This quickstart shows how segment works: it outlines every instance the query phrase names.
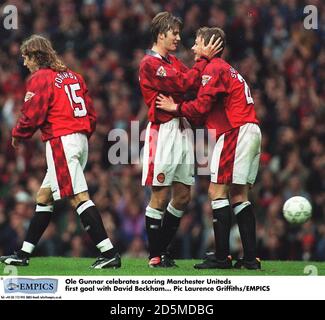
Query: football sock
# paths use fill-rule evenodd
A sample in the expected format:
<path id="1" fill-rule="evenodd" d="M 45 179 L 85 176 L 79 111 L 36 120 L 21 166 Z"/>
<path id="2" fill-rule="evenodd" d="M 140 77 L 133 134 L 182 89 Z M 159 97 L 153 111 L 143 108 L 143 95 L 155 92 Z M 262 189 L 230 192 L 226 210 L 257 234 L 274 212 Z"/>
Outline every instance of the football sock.
<path id="1" fill-rule="evenodd" d="M 145 217 L 146 221 L 146 230 L 148 238 L 148 242 L 149 258 L 150 259 L 161 255 L 161 249 L 160 251 L 161 243 L 161 221 L 163 212 L 159 210 L 147 206 L 146 211 Z"/>
<path id="2" fill-rule="evenodd" d="M 116 248 L 114 247 L 113 246 L 109 238 L 107 238 L 105 239 L 96 245 L 96 246 L 100 251 L 103 256 L 107 258 L 113 258 L 117 252 Z"/>
<path id="3" fill-rule="evenodd" d="M 251 204 L 248 200 L 244 202 L 240 202 L 233 205 L 233 210 L 236 216 L 242 242 L 244 254 L 244 260 L 250 261 L 255 260 L 256 256 L 256 225 L 255 216 L 253 212 Z"/>
<path id="4" fill-rule="evenodd" d="M 231 212 L 230 207 L 229 200 L 224 198 L 219 198 L 210 202 L 213 210 L 213 225 L 215 238 L 216 258 L 219 260 L 225 260 L 229 254 L 229 240 L 231 225 Z"/>
<path id="5" fill-rule="evenodd" d="M 113 256 L 117 252 L 108 237 L 105 229 L 100 215 L 97 208 L 94 203 L 90 200 L 82 202 L 78 205 L 76 210 L 79 215 L 83 225 L 85 229 L 94 243 L 95 243 L 97 248 L 101 251 L 102 255 L 109 258 Z"/>
<path id="6" fill-rule="evenodd" d="M 162 220 L 161 233 L 161 253 L 166 253 L 167 251 L 167 247 L 169 246 L 173 239 L 176 233 L 180 223 L 181 217 L 183 216 L 184 212 L 183 210 L 179 210 L 175 208 L 169 203 L 166 211 L 164 215 Z"/>
<path id="7" fill-rule="evenodd" d="M 38 203 L 36 207 L 35 213 L 30 223 L 22 248 L 17 252 L 18 256 L 22 258 L 26 258 L 30 256 L 41 237 L 44 232 L 49 224 L 53 211 L 53 205 L 39 204 Z"/>

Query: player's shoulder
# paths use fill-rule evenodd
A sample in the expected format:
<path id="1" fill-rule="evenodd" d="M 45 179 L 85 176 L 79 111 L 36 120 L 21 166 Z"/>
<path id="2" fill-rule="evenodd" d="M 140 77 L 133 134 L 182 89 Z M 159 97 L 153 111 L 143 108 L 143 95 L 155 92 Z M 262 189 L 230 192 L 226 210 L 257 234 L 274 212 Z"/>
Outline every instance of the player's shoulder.
<path id="1" fill-rule="evenodd" d="M 56 77 L 66 78 L 70 78 L 73 79 L 77 77 L 82 79 L 82 76 L 78 73 L 68 68 L 67 68 L 64 70 L 60 71 L 52 70 L 53 73 L 50 74 Z"/>
<path id="2" fill-rule="evenodd" d="M 45 83 L 49 81 L 53 74 L 53 70 L 49 68 L 42 68 L 34 72 L 27 78 L 27 82 L 30 83 L 36 84 L 37 83 Z"/>
<path id="3" fill-rule="evenodd" d="M 206 72 L 217 73 L 219 73 L 218 74 L 227 72 L 231 67 L 226 61 L 218 57 L 213 59 L 207 65 L 205 69 Z"/>
<path id="4" fill-rule="evenodd" d="M 146 50 L 145 54 L 142 59 L 140 63 L 140 67 L 142 66 L 155 64 L 161 59 L 158 54 L 156 54 L 151 50 Z"/>
<path id="5" fill-rule="evenodd" d="M 173 62 L 178 61 L 179 61 L 174 55 L 168 54 L 169 55 L 165 58 L 164 58 L 156 52 L 152 50 L 148 49 L 150 50 L 146 50 L 145 54 L 142 59 L 140 63 L 140 68 L 148 65 L 150 66 L 154 66 L 163 64 L 167 64 L 171 62 L 173 65 Z"/>
<path id="6" fill-rule="evenodd" d="M 49 68 L 43 68 L 39 69 L 30 75 L 29 79 L 39 78 L 53 74 L 53 70 Z"/>

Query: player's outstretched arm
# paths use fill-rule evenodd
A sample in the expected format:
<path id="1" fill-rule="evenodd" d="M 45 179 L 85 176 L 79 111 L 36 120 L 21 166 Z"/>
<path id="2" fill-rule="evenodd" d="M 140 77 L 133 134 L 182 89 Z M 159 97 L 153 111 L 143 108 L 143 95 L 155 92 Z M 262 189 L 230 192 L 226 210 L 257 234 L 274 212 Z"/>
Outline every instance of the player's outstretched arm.
<path id="1" fill-rule="evenodd" d="M 186 117 L 189 121 L 197 120 L 198 118 L 206 116 L 206 115 L 216 103 L 216 100 L 219 93 L 225 93 L 226 89 L 224 85 L 222 80 L 222 76 L 218 70 L 214 69 L 214 67 L 209 65 L 205 70 L 206 74 L 202 76 L 202 82 L 196 99 L 194 100 L 184 102 L 180 104 L 176 104 L 172 98 L 165 96 L 161 94 L 157 96 L 156 103 L 156 107 L 163 110 L 176 113 L 178 116 L 182 116 Z"/>

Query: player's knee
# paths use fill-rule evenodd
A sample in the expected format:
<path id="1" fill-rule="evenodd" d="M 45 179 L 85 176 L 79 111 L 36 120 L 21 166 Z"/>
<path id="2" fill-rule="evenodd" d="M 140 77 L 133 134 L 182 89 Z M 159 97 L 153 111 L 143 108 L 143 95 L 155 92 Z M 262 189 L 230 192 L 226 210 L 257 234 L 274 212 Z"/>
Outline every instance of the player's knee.
<path id="1" fill-rule="evenodd" d="M 213 196 L 215 195 L 214 189 L 213 191 L 210 187 L 208 190 L 208 195 L 211 200 L 213 200 L 217 197 Z"/>
<path id="2" fill-rule="evenodd" d="M 244 191 L 246 190 L 242 190 L 240 193 L 240 191 L 236 192 L 230 192 L 231 203 L 233 204 L 235 203 L 244 202 L 248 200 L 248 196 L 246 192 Z"/>
<path id="3" fill-rule="evenodd" d="M 156 198 L 152 198 L 149 204 L 149 206 L 158 210 L 164 211 L 167 206 L 168 200 L 169 199 L 164 198 L 160 197 L 162 198 L 154 197 Z"/>
<path id="4" fill-rule="evenodd" d="M 53 199 L 52 195 L 39 191 L 36 196 L 36 203 L 39 203 L 45 205 L 53 205 Z"/>
<path id="5" fill-rule="evenodd" d="M 213 185 L 211 184 L 208 190 L 208 193 L 210 200 L 214 200 L 220 198 L 224 199 L 227 198 L 228 198 L 228 192 L 227 188 L 223 188 L 220 184 L 220 186 Z"/>
<path id="6" fill-rule="evenodd" d="M 163 211 L 166 209 L 169 200 L 169 196 L 170 188 L 168 187 L 152 187 L 151 199 L 150 200 L 149 206 L 152 208 L 154 208 Z"/>
<path id="7" fill-rule="evenodd" d="M 89 200 L 90 200 L 88 192 L 84 192 L 77 194 L 73 196 L 70 200 L 70 204 L 76 209 L 78 207 L 80 203 L 85 202 Z"/>
<path id="8" fill-rule="evenodd" d="M 231 196 L 231 204 L 233 205 L 238 203 L 242 203 L 248 201 L 248 197 L 246 195 L 242 194 L 238 194 L 234 196 Z"/>
<path id="9" fill-rule="evenodd" d="M 230 189 L 230 193 L 231 203 L 233 204 L 241 202 L 244 202 L 248 200 L 248 194 L 249 186 L 247 185 L 232 185 Z"/>
<path id="10" fill-rule="evenodd" d="M 178 194 L 177 195 L 173 197 L 172 203 L 175 208 L 183 209 L 183 208 L 187 206 L 191 199 L 191 196 L 189 192 L 188 193 L 184 193 Z"/>

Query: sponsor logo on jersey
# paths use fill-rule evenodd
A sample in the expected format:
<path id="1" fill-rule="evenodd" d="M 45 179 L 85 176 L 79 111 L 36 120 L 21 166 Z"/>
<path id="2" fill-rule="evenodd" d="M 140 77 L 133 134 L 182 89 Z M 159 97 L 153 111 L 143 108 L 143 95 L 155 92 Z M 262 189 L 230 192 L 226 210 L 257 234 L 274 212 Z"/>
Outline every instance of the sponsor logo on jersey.
<path id="1" fill-rule="evenodd" d="M 157 70 L 156 75 L 160 77 L 164 77 L 168 74 L 167 73 L 163 66 L 160 66 Z"/>
<path id="2" fill-rule="evenodd" d="M 33 92 L 29 92 L 29 90 L 25 95 L 24 102 L 26 102 L 30 100 L 35 94 Z"/>
<path id="3" fill-rule="evenodd" d="M 204 86 L 209 82 L 212 77 L 208 75 L 202 75 L 202 85 Z"/>
<path id="4" fill-rule="evenodd" d="M 163 183 L 165 180 L 165 174 L 163 173 L 159 173 L 157 176 L 157 180 L 159 183 Z"/>

